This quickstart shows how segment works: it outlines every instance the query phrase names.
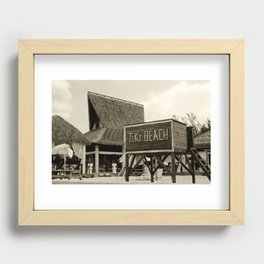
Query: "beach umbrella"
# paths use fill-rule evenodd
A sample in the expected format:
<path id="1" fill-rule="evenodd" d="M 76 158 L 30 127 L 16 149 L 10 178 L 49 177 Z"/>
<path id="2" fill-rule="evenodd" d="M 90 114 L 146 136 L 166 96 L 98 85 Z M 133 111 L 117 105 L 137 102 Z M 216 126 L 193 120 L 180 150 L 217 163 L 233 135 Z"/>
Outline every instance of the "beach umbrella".
<path id="1" fill-rule="evenodd" d="M 59 145 L 58 145 L 53 148 L 52 149 L 52 154 L 54 155 L 58 154 L 59 155 L 63 155 L 64 157 L 64 169 L 66 169 L 66 156 L 69 156 L 71 159 L 73 156 L 73 152 L 69 145 L 64 143 Z"/>
<path id="2" fill-rule="evenodd" d="M 73 152 L 69 145 L 64 143 L 59 145 L 58 145 L 53 148 L 52 150 L 52 154 L 55 155 L 57 154 L 62 155 L 69 156 L 71 159 L 73 155 Z"/>

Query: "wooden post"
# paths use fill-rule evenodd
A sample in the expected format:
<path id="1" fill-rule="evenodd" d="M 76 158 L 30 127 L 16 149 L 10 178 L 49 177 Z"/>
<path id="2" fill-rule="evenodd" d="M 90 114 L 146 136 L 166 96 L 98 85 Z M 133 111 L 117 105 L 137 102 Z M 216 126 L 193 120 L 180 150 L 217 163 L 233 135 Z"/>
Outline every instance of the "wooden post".
<path id="1" fill-rule="evenodd" d="M 175 152 L 172 152 L 171 155 L 171 170 L 172 176 L 171 174 L 172 178 L 172 182 L 175 183 L 176 183 L 176 176 L 175 161 Z"/>
<path id="2" fill-rule="evenodd" d="M 86 145 L 83 145 L 82 161 L 82 174 L 86 174 Z"/>
<path id="3" fill-rule="evenodd" d="M 106 155 L 102 155 L 101 157 L 103 161 L 102 160 L 103 166 L 103 172 L 104 174 L 107 170 L 106 165 Z"/>
<path id="4" fill-rule="evenodd" d="M 125 166 L 125 149 L 123 145 L 122 150 L 122 168 L 126 167 Z"/>
<path id="5" fill-rule="evenodd" d="M 125 170 L 126 168 L 125 178 L 126 182 L 129 182 L 129 169 L 130 171 L 129 164 L 129 155 L 127 154 L 125 154 Z"/>
<path id="6" fill-rule="evenodd" d="M 64 153 L 64 170 L 66 170 L 66 155 Z M 65 173 L 66 175 L 66 172 Z"/>
<path id="7" fill-rule="evenodd" d="M 191 154 L 191 164 L 193 173 L 192 176 L 192 182 L 194 185 L 195 181 L 195 160 L 193 156 L 193 154 Z"/>
<path id="8" fill-rule="evenodd" d="M 157 170 L 158 166 L 158 162 L 156 157 L 154 160 L 155 166 L 154 165 L 155 171 L 155 179 L 157 182 L 158 178 L 158 168 Z"/>
<path id="9" fill-rule="evenodd" d="M 99 145 L 95 145 L 95 173 L 98 174 L 99 174 Z"/>
<path id="10" fill-rule="evenodd" d="M 150 163 L 151 161 L 150 167 L 151 181 L 152 182 L 154 182 L 154 178 L 153 167 L 153 156 L 151 156 L 151 158 Z"/>

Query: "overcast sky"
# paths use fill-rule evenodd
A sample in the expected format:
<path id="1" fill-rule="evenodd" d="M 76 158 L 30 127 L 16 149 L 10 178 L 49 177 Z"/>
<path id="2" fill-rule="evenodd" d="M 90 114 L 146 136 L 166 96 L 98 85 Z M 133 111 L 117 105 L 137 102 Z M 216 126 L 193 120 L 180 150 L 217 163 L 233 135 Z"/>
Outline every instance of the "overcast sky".
<path id="1" fill-rule="evenodd" d="M 88 115 L 87 92 L 90 91 L 119 98 L 143 104 L 145 113 L 145 121 L 157 120 L 171 118 L 175 115 L 181 117 L 188 113 L 193 112 L 197 114 L 198 119 L 202 124 L 208 118 L 210 119 L 210 108 L 211 85 L 210 81 L 205 80 L 191 81 L 175 81 L 171 80 L 137 81 L 133 80 L 109 81 L 95 81 L 91 80 L 85 81 L 77 81 L 52 81 L 52 114 L 57 114 L 59 115 L 83 132 L 87 132 L 89 128 Z"/>

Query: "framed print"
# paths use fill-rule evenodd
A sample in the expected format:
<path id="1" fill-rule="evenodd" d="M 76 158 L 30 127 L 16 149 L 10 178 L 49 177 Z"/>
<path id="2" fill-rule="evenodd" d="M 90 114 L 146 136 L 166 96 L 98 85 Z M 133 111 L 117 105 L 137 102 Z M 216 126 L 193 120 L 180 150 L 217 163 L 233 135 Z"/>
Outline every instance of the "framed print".
<path id="1" fill-rule="evenodd" d="M 19 40 L 19 225 L 115 225 L 119 226 L 214 225 L 240 225 L 244 223 L 244 98 L 244 40 L 165 40 Z"/>

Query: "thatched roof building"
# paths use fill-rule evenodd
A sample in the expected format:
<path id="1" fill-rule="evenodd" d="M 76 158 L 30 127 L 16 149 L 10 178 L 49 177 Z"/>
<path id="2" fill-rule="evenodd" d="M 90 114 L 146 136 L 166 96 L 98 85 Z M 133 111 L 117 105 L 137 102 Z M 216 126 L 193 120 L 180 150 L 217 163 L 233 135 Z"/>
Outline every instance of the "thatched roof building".
<path id="1" fill-rule="evenodd" d="M 89 164 L 94 164 L 94 171 L 97 175 L 100 172 L 107 172 L 112 171 L 112 164 L 118 163 L 122 153 L 122 147 L 124 143 L 123 136 L 123 130 L 125 125 L 145 122 L 144 121 L 144 109 L 143 105 L 124 100 L 91 92 L 88 92 L 88 103 L 89 125 L 89 131 L 85 135 L 86 139 L 92 144 L 86 147 L 86 155 L 88 156 Z"/>
<path id="2" fill-rule="evenodd" d="M 194 137 L 194 147 L 197 149 L 210 149 L 211 147 L 211 130 L 209 129 L 199 134 Z"/>
<path id="3" fill-rule="evenodd" d="M 65 143 L 70 145 L 75 142 L 75 143 L 88 144 L 90 143 L 86 137 L 76 128 L 68 122 L 58 115 L 53 115 L 52 118 L 52 141 L 55 146 L 61 144 Z"/>
<path id="4" fill-rule="evenodd" d="M 94 144 L 115 145 L 123 146 L 123 129 L 125 125 L 144 122 L 144 109 L 143 105 L 136 103 L 124 100 L 91 92 L 88 92 L 88 103 L 89 121 L 89 125 L 90 131 L 85 134 L 86 139 Z"/>

